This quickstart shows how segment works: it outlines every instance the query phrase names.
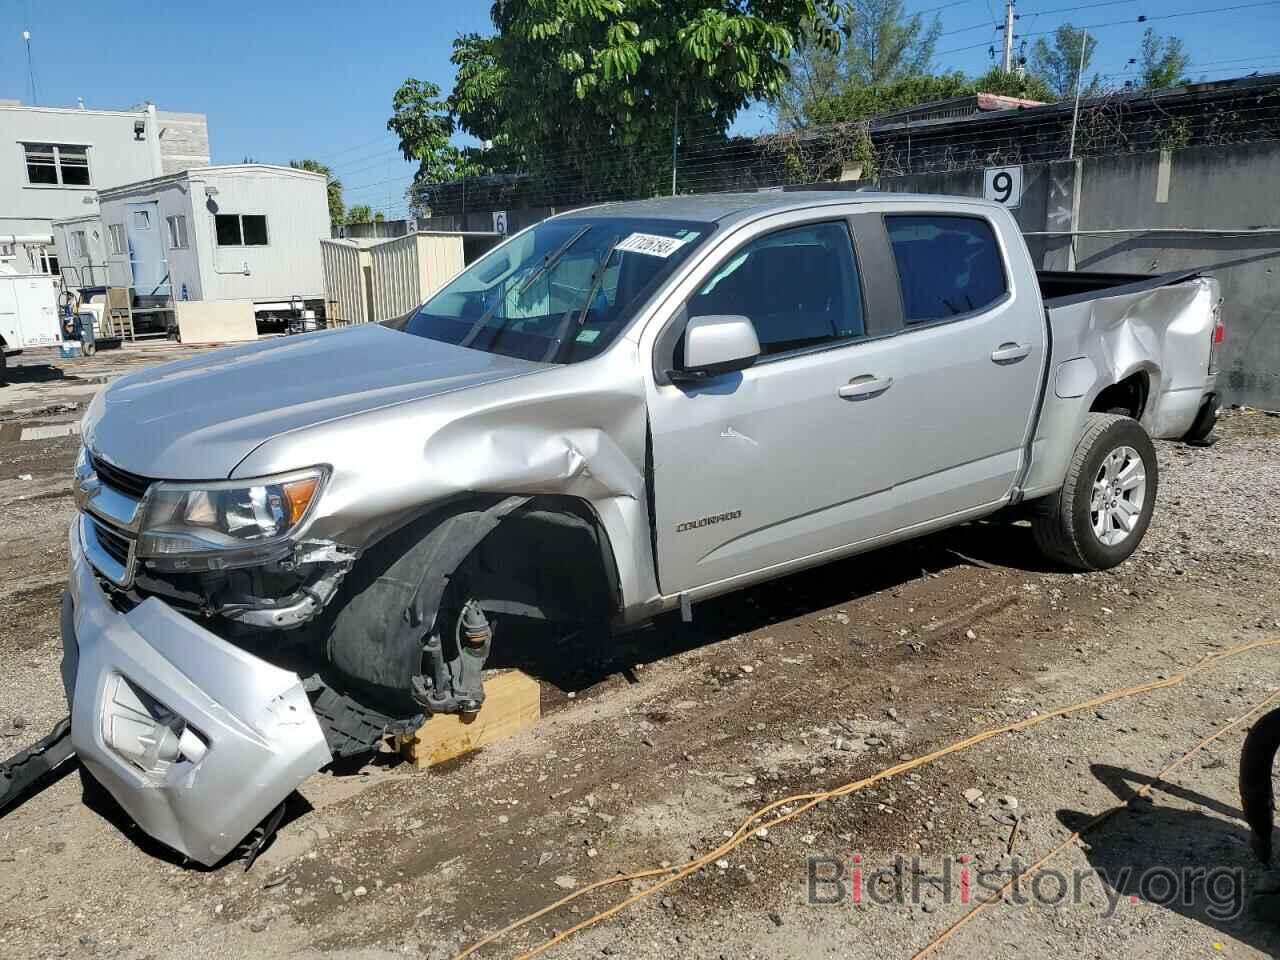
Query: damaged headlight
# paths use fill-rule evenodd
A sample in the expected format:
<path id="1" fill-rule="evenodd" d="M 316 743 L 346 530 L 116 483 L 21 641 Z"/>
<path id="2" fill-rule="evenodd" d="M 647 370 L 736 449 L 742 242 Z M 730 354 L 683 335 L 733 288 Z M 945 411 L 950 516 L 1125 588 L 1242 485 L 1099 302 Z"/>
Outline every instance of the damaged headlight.
<path id="1" fill-rule="evenodd" d="M 183 571 L 213 569 L 263 562 L 283 555 L 292 544 L 291 538 L 307 521 L 328 477 L 322 467 L 271 477 L 249 480 L 186 484 L 165 482 L 154 484 L 147 493 L 138 544 L 138 555 L 151 568 Z"/>

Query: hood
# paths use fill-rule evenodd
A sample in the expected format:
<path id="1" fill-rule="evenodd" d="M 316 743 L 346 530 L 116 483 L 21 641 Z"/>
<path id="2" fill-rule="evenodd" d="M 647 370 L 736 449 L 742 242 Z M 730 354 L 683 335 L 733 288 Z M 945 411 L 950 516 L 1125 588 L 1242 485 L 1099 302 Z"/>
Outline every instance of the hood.
<path id="1" fill-rule="evenodd" d="M 89 448 L 125 470 L 152 478 L 187 480 L 226 478 L 255 447 L 282 433 L 391 405 L 494 382 L 548 368 L 545 364 L 489 354 L 368 324 L 347 329 L 295 336 L 220 350 L 193 359 L 162 365 L 122 378 L 95 397 L 82 428 Z"/>

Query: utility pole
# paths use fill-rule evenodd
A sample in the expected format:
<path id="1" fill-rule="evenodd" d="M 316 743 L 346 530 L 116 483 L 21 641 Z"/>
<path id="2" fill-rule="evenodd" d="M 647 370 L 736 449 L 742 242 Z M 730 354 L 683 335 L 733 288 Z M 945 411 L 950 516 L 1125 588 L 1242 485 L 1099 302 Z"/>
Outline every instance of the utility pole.
<path id="1" fill-rule="evenodd" d="M 1004 33 L 1003 42 L 1003 57 L 1002 68 L 1005 73 L 1011 73 L 1013 69 L 1013 48 L 1015 15 L 1014 10 L 1016 0 L 1006 0 L 1005 20 L 1003 28 Z"/>
<path id="2" fill-rule="evenodd" d="M 675 105 L 672 134 L 671 186 L 671 195 L 675 197 L 677 188 L 677 149 L 678 137 L 679 105 L 677 100 Z"/>
<path id="3" fill-rule="evenodd" d="M 1074 144 L 1078 119 L 1081 89 L 1088 38 L 1087 31 L 1082 31 L 1081 44 L 1081 53 L 1076 84 L 1075 99 L 1070 139 L 1068 159 L 1074 159 Z"/>

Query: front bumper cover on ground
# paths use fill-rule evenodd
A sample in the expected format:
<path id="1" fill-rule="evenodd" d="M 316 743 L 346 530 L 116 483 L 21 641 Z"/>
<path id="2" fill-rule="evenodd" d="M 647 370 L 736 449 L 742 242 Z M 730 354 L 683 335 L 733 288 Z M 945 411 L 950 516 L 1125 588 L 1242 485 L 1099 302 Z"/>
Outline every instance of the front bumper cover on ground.
<path id="1" fill-rule="evenodd" d="M 333 758 L 298 675 L 268 664 L 195 624 L 154 597 L 125 614 L 110 605 L 84 555 L 78 517 L 70 530 L 71 572 L 63 607 L 64 679 L 71 708 L 71 739 L 80 761 L 146 833 L 202 864 L 215 865 L 304 780 Z"/>

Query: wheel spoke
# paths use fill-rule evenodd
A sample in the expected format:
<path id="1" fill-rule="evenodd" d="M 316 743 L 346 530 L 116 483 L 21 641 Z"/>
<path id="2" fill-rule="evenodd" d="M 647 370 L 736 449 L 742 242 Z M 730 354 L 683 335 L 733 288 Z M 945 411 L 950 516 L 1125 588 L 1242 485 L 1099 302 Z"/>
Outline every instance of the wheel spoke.
<path id="1" fill-rule="evenodd" d="M 1146 479 L 1145 470 L 1141 460 L 1135 458 L 1119 472 L 1117 478 L 1122 490 L 1127 491 L 1132 490 L 1145 483 Z"/>

